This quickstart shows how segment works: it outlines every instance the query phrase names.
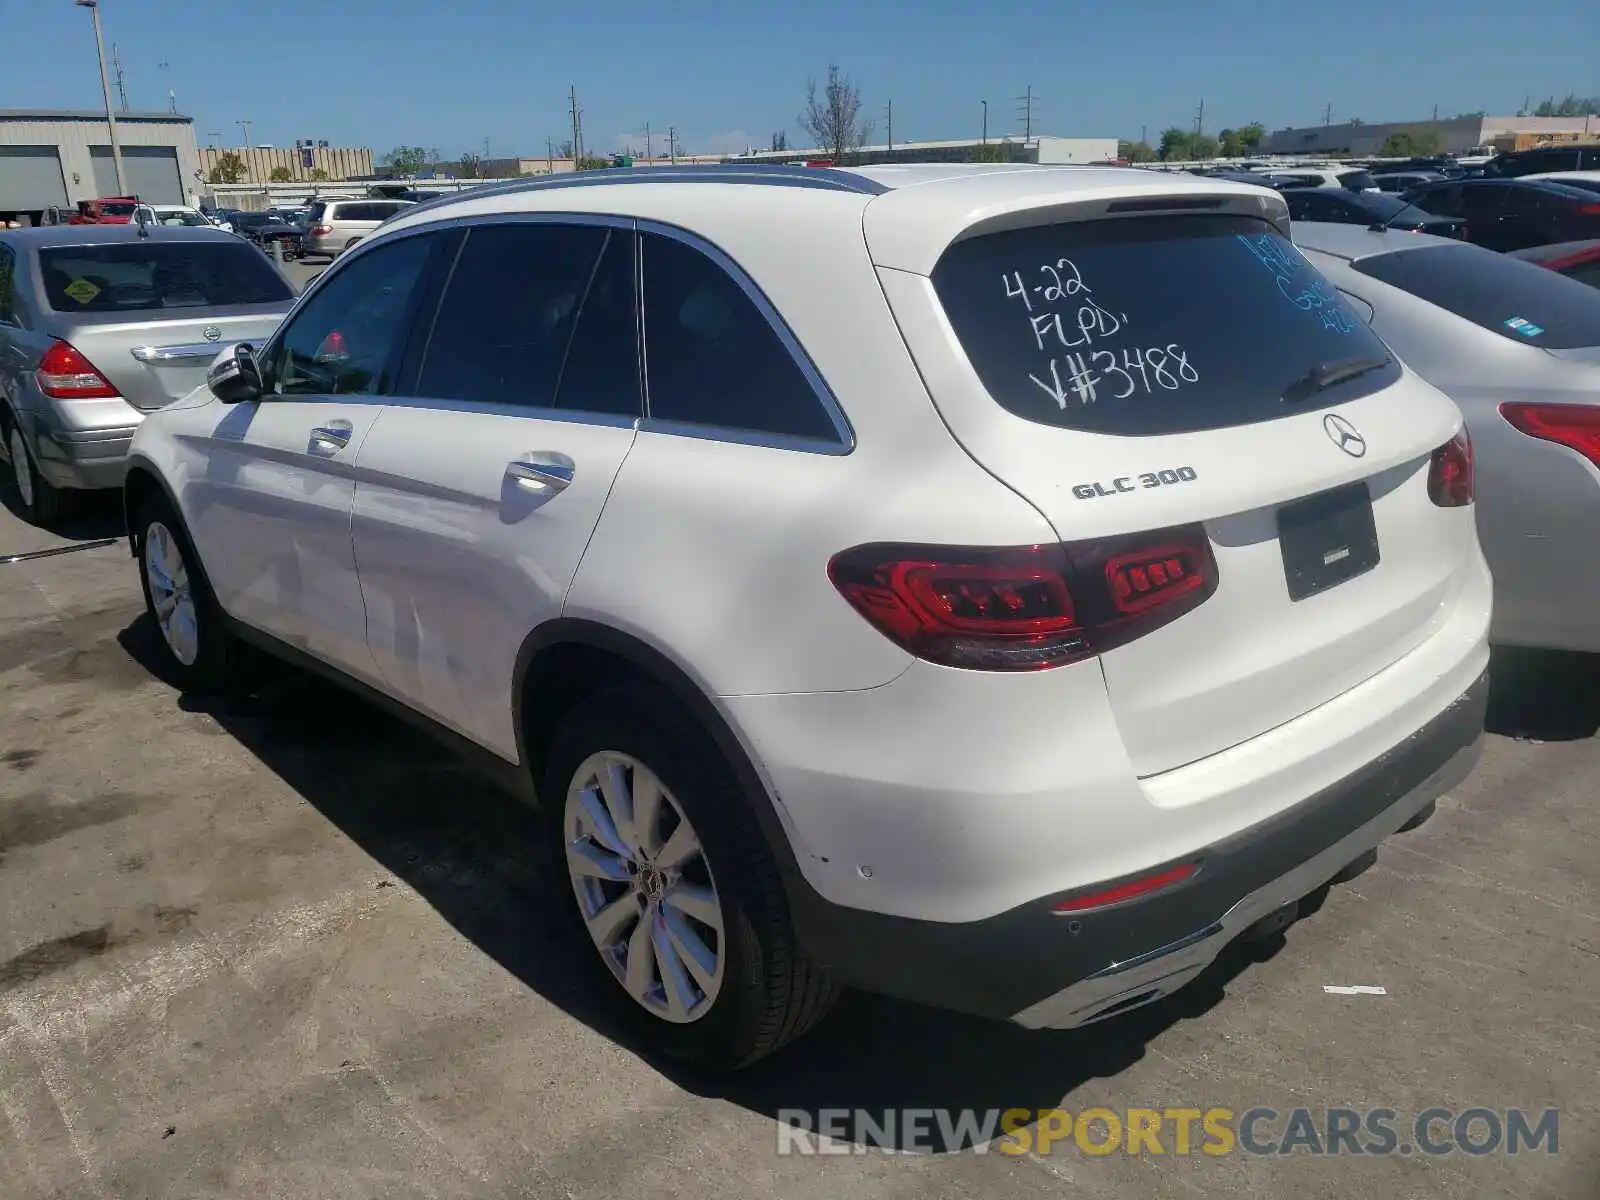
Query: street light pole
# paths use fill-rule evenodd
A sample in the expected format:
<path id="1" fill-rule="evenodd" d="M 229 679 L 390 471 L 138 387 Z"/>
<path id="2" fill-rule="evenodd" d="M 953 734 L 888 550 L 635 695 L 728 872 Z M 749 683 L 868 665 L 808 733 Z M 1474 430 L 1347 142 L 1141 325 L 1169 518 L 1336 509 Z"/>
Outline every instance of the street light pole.
<path id="1" fill-rule="evenodd" d="M 127 194 L 123 163 L 112 102 L 110 84 L 106 64 L 100 20 L 98 12 L 98 0 L 74 0 L 75 6 L 90 8 L 97 49 L 97 54 L 117 187 L 119 196 Z"/>
<path id="2" fill-rule="evenodd" d="M 986 99 L 981 100 L 982 108 L 982 144 L 987 145 L 987 120 L 988 104 Z"/>

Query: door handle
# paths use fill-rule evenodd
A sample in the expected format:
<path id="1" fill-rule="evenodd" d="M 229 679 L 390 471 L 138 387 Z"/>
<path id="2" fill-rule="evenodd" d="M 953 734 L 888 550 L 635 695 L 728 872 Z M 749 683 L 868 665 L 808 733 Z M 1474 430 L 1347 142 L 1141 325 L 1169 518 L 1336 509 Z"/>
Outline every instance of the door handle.
<path id="1" fill-rule="evenodd" d="M 571 459 L 564 455 L 547 452 L 529 455 L 524 458 L 511 461 L 507 466 L 505 474 L 521 487 L 531 491 L 547 494 L 551 494 L 562 491 L 574 480 L 575 466 Z"/>
<path id="2" fill-rule="evenodd" d="M 310 436 L 312 443 L 326 445 L 339 450 L 347 447 L 353 435 L 353 426 L 349 421 L 336 420 L 312 428 Z"/>

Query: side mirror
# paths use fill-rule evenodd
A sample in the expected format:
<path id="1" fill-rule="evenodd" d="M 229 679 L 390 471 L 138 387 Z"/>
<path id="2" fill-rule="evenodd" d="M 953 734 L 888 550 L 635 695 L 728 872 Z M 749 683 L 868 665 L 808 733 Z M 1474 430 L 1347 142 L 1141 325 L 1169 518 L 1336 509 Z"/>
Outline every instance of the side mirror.
<path id="1" fill-rule="evenodd" d="M 224 404 L 235 404 L 259 400 L 265 392 L 263 378 L 252 347 L 247 344 L 240 344 L 211 367 L 207 376 L 207 385 L 214 396 Z"/>

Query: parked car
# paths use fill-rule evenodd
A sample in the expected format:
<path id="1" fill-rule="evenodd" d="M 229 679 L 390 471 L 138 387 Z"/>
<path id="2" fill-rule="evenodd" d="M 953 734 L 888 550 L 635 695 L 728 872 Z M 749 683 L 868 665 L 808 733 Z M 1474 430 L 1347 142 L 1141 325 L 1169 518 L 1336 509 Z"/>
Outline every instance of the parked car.
<path id="1" fill-rule="evenodd" d="M 270 253 L 275 242 L 279 244 L 286 261 L 302 257 L 304 237 L 303 228 L 288 221 L 276 210 L 240 211 L 232 214 L 235 233 L 252 242 L 264 251 Z"/>
<path id="2" fill-rule="evenodd" d="M 1442 173 L 1431 171 L 1374 171 L 1372 176 L 1379 191 L 1390 193 L 1398 193 L 1426 184 L 1444 181 L 1447 177 Z"/>
<path id="3" fill-rule="evenodd" d="M 301 245 L 304 254 L 334 258 L 359 242 L 386 221 L 413 205 L 413 201 L 398 199 L 367 199 L 340 201 L 318 201 L 312 204 L 306 218 L 307 229 Z"/>
<path id="4" fill-rule="evenodd" d="M 78 201 L 74 212 L 64 222 L 71 225 L 100 224 L 129 224 L 139 204 L 137 196 L 119 196 Z"/>
<path id="5" fill-rule="evenodd" d="M 119 487 L 129 444 L 143 417 L 202 384 L 208 367 L 233 340 L 257 341 L 269 334 L 292 304 L 293 289 L 258 251 L 213 228 L 150 226 L 137 238 L 125 226 L 53 226 L 0 233 L 0 436 L 24 514 L 44 525 L 62 517 L 73 490 Z"/>
<path id="6" fill-rule="evenodd" d="M 1512 178 L 1555 172 L 1600 170 L 1600 140 L 1590 142 L 1553 145 L 1499 154 L 1484 163 L 1484 173 L 1489 177 Z"/>
<path id="7" fill-rule="evenodd" d="M 1292 222 L 1321 221 L 1370 226 L 1375 225 L 1405 231 L 1419 231 L 1445 237 L 1462 238 L 1466 236 L 1466 223 L 1458 218 L 1437 216 L 1405 201 L 1379 192 L 1354 192 L 1341 188 L 1293 188 L 1283 191 Z"/>
<path id="8" fill-rule="evenodd" d="M 1556 183 L 1600 194 L 1600 170 L 1592 171 L 1570 171 L 1526 176 L 1522 178 Z"/>
<path id="9" fill-rule="evenodd" d="M 212 228 L 215 224 L 199 210 L 188 206 L 155 204 L 141 207 L 147 210 L 153 223 L 162 225 L 195 228 Z"/>
<path id="10" fill-rule="evenodd" d="M 1355 192 L 1375 192 L 1379 190 L 1373 175 L 1364 168 L 1348 167 L 1307 168 L 1293 167 L 1278 167 L 1271 170 L 1272 175 L 1288 181 L 1301 181 L 1301 186 L 1335 188 L 1340 188 Z"/>
<path id="11" fill-rule="evenodd" d="M 1511 252 L 1511 256 L 1531 262 L 1546 269 L 1552 270 L 1600 289 L 1600 238 L 1585 241 L 1566 243 L 1557 243 Z"/>
<path id="12" fill-rule="evenodd" d="M 1424 186 L 1402 194 L 1401 198 L 1433 214 L 1466 220 L 1468 241 L 1492 250 L 1509 251 L 1552 242 L 1579 240 L 1600 236 L 1600 198 L 1584 190 L 1546 181 L 1483 178 L 1458 180 Z"/>
<path id="13" fill-rule="evenodd" d="M 874 168 L 720 167 L 622 169 L 505 187 L 404 212 L 319 276 L 275 335 L 217 364 L 206 392 L 143 423 L 125 488 L 132 543 L 169 673 L 185 689 L 223 689 L 246 642 L 319 670 L 441 732 L 546 814 L 568 910 L 602 983 L 652 1046 L 706 1066 L 743 1065 L 807 1029 L 845 985 L 1040 1027 L 1071 1027 L 1147 1003 L 1191 981 L 1231 938 L 1281 929 L 1310 894 L 1412 823 L 1471 767 L 1482 735 L 1491 583 L 1473 528 L 1471 456 L 1455 405 L 1404 367 L 1290 243 L 1282 199 L 1260 188 L 1143 170 L 926 165 Z"/>
<path id="14" fill-rule="evenodd" d="M 1373 327 L 1411 368 L 1452 397 L 1463 410 L 1473 441 L 1477 470 L 1479 532 L 1496 581 L 1493 639 L 1499 643 L 1564 650 L 1600 651 L 1600 561 L 1588 552 L 1600 513 L 1600 291 L 1507 255 L 1429 237 L 1396 237 L 1343 226 L 1306 224 L 1294 227 L 1295 242 L 1339 289 L 1361 301 Z"/>

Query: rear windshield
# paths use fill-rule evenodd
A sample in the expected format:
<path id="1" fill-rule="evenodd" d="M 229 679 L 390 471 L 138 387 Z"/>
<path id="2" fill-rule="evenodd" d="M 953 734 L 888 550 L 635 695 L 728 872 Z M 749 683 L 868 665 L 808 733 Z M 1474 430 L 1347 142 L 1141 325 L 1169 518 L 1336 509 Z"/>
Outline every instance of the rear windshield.
<path id="1" fill-rule="evenodd" d="M 104 215 L 121 216 L 131 216 L 135 210 L 136 206 L 133 202 L 104 202 L 99 205 L 100 212 Z"/>
<path id="2" fill-rule="evenodd" d="M 40 249 L 39 258 L 49 306 L 59 313 L 110 312 L 274 303 L 293 299 L 288 285 L 259 251 L 241 241 L 226 239 L 214 242 L 139 242 Z"/>
<path id="3" fill-rule="evenodd" d="M 1554 350 L 1600 346 L 1600 291 L 1537 265 L 1467 245 L 1421 247 L 1361 259 L 1352 264 L 1357 271 L 1408 292 L 1510 340 Z"/>
<path id="4" fill-rule="evenodd" d="M 1378 187 L 1373 175 L 1364 170 L 1350 170 L 1340 172 L 1337 177 L 1341 186 L 1354 191 L 1363 191 Z"/>
<path id="5" fill-rule="evenodd" d="M 1043 226 L 979 236 L 953 244 L 933 272 L 934 288 L 969 359 L 992 398 L 1015 415 L 1051 426 L 1113 434 L 1148 435 L 1243 425 L 1344 402 L 1378 390 L 1399 378 L 1400 370 L 1382 343 L 1305 258 L 1265 220 L 1209 214 L 1115 219 Z M 1321 390 L 1307 385 L 1317 368 L 1374 363 L 1374 367 Z"/>

